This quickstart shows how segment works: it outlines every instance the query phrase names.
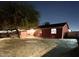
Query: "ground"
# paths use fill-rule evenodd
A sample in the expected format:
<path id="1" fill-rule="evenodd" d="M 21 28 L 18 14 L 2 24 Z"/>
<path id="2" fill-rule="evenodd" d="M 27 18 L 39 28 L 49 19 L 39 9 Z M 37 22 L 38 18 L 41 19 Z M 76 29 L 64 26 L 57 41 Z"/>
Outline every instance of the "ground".
<path id="1" fill-rule="evenodd" d="M 61 53 L 64 53 L 76 47 L 77 46 L 76 42 L 77 43 L 75 39 L 71 40 L 69 39 L 68 41 L 67 39 L 65 40 L 51 39 L 40 39 L 42 40 L 38 39 L 40 40 L 36 39 L 27 39 L 23 40 L 19 39 L 3 39 L 5 40 L 0 40 L 0 56 L 7 57 L 5 56 L 14 57 L 24 57 L 22 56 L 27 57 L 35 56 L 36 57 L 43 56 L 47 57 L 52 56 L 50 57 L 55 56 L 59 56 L 63 54 Z"/>
<path id="2" fill-rule="evenodd" d="M 11 56 L 17 57 L 15 56 L 19 57 L 20 56 L 21 57 L 26 56 L 24 57 L 37 56 L 41 56 L 50 50 L 56 47 L 58 45 L 53 42 L 54 41 L 48 40 L 44 40 L 30 39 L 25 40 L 15 39 L 10 39 L 6 40 L 1 40 L 0 43 L 0 56 L 5 56 L 3 57 L 8 56 L 13 57 Z"/>

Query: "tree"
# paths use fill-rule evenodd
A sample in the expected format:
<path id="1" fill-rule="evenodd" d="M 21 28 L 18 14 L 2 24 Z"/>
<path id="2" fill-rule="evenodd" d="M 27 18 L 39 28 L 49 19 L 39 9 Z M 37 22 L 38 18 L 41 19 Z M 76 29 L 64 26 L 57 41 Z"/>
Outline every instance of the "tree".
<path id="1" fill-rule="evenodd" d="M 51 24 L 49 22 L 45 22 L 45 23 L 43 24 L 47 26 Z"/>
<path id="2" fill-rule="evenodd" d="M 35 8 L 31 5 L 26 4 L 26 5 L 16 2 L 5 2 L 5 3 L 1 5 L 0 10 L 0 29 L 17 29 L 15 30 L 20 29 L 25 29 L 37 26 L 38 24 L 39 13 L 35 10 Z"/>

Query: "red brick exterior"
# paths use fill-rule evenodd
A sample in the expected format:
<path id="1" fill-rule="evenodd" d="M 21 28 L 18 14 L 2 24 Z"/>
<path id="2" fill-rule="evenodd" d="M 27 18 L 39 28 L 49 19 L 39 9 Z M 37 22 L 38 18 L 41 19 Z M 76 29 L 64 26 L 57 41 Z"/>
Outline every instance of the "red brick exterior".
<path id="1" fill-rule="evenodd" d="M 58 27 L 57 29 L 57 33 L 55 38 L 61 38 L 62 36 L 62 27 Z"/>
<path id="2" fill-rule="evenodd" d="M 56 28 L 57 33 L 55 34 L 51 34 L 51 29 L 53 28 L 45 28 L 41 29 L 42 31 L 42 37 L 47 38 L 61 38 L 62 36 L 62 28 L 60 27 L 61 28 Z"/>
<path id="3" fill-rule="evenodd" d="M 51 37 L 50 32 L 51 34 L 51 29 L 49 28 L 43 28 L 42 31 L 42 37 L 49 38 Z"/>
<path id="4" fill-rule="evenodd" d="M 68 29 L 67 25 L 65 25 L 61 27 L 56 27 L 57 33 L 55 34 L 51 34 L 51 29 L 53 28 L 41 28 L 42 32 L 41 36 L 45 38 L 64 38 L 65 33 L 69 32 L 68 31 Z"/>

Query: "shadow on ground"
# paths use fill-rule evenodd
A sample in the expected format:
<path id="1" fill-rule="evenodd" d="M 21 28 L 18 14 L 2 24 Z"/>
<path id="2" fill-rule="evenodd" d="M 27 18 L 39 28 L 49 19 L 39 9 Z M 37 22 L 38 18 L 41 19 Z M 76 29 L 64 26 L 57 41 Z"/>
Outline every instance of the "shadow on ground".
<path id="1" fill-rule="evenodd" d="M 66 51 L 64 50 L 68 51 L 69 49 L 62 47 L 55 47 L 57 48 L 53 49 L 46 54 L 41 57 L 57 57 L 61 56 L 62 53 Z"/>
<path id="2" fill-rule="evenodd" d="M 77 37 L 77 39 L 78 47 L 75 48 L 61 55 L 61 56 L 66 57 L 79 57 L 79 37 Z"/>
<path id="3" fill-rule="evenodd" d="M 41 57 L 78 57 L 79 55 L 79 46 L 77 46 L 73 48 L 66 47 L 64 47 L 68 45 L 62 46 L 64 44 L 62 44 L 57 47 L 53 49 Z M 72 44 L 71 46 L 73 46 Z M 62 42 L 61 41 L 61 43 L 62 43 Z"/>
<path id="4" fill-rule="evenodd" d="M 75 48 L 74 49 L 67 52 L 61 55 L 61 57 L 79 57 L 79 46 Z"/>

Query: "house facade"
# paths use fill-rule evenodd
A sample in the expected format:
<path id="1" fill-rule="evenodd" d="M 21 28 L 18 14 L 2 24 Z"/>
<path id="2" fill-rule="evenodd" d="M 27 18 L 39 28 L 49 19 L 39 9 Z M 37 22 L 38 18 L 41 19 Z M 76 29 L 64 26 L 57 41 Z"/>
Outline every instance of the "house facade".
<path id="1" fill-rule="evenodd" d="M 60 23 L 47 25 L 42 25 L 38 27 L 41 31 L 41 32 L 40 36 L 44 38 L 64 38 L 65 33 L 67 33 L 69 29 L 69 27 L 67 23 L 65 21 L 64 23 Z"/>
<path id="2" fill-rule="evenodd" d="M 65 22 L 63 23 L 52 24 L 46 25 L 41 25 L 34 29 L 30 29 L 25 31 L 21 31 L 20 34 L 20 38 L 25 38 L 29 37 L 33 38 L 34 37 L 47 38 L 62 38 L 63 40 L 65 33 L 67 33 L 69 29 L 69 28 L 68 24 Z"/>

